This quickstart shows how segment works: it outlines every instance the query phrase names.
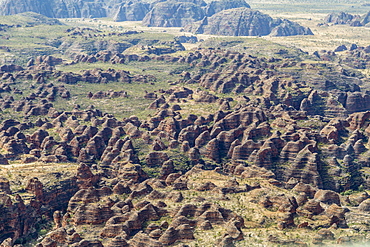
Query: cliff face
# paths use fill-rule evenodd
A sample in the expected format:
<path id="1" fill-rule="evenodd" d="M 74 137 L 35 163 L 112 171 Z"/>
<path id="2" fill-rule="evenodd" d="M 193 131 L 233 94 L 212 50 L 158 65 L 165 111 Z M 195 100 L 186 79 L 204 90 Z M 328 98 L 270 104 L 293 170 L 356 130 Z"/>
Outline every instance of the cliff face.
<path id="1" fill-rule="evenodd" d="M 142 20 L 149 11 L 149 7 L 150 7 L 148 3 L 144 3 L 140 1 L 130 1 L 128 2 L 122 3 L 115 6 L 113 9 L 117 9 L 113 15 L 113 20 L 116 21 L 138 21 Z"/>
<path id="2" fill-rule="evenodd" d="M 167 1 L 169 2 L 164 2 L 156 4 L 151 11 L 147 14 L 143 20 L 143 24 L 147 26 L 166 27 L 181 27 L 202 19 L 204 16 L 204 12 L 201 6 L 195 4 L 190 2 L 181 2 Z"/>
<path id="3" fill-rule="evenodd" d="M 232 36 L 260 36 L 269 35 L 277 36 L 300 35 L 313 35 L 310 29 L 301 26 L 297 23 L 287 20 L 277 19 L 275 20 L 269 16 L 258 11 L 247 8 L 237 8 L 222 11 L 208 18 L 207 17 L 201 21 L 185 27 L 185 30 L 190 32 L 197 33 Z"/>
<path id="4" fill-rule="evenodd" d="M 104 7 L 101 3 L 102 2 L 94 2 L 70 0 L 65 2 L 57 0 L 55 3 L 54 7 L 57 11 L 54 13 L 56 18 L 57 17 L 62 17 L 62 13 L 68 12 L 66 16 L 63 17 L 68 18 L 78 18 L 82 17 L 87 18 L 95 18 L 106 17 L 106 11 Z"/>
<path id="5" fill-rule="evenodd" d="M 217 13 L 227 9 L 230 9 L 242 7 L 250 8 L 250 5 L 243 0 L 222 0 L 220 1 L 213 1 L 211 2 L 204 8 L 206 16 L 211 16 Z"/>
<path id="6" fill-rule="evenodd" d="M 219 12 L 224 10 L 242 7 L 247 8 L 251 7 L 243 0 L 222 0 L 220 1 L 213 1 L 206 5 L 204 1 L 199 2 L 193 1 L 170 1 L 162 2 L 155 4 L 151 10 L 146 16 L 143 21 L 143 24 L 147 26 L 166 27 L 182 27 L 192 23 L 196 21 L 202 20 L 205 16 L 211 16 Z"/>
<path id="7" fill-rule="evenodd" d="M 38 13 L 44 15 L 48 17 L 57 18 L 74 18 L 87 17 L 98 18 L 107 16 L 104 4 L 104 2 L 79 0 L 68 0 L 64 1 L 60 0 L 53 0 L 49 1 L 45 0 L 38 0 L 34 1 L 28 0 L 0 0 L 0 15 L 11 15 L 20 13 L 25 12 L 33 12 Z"/>
<path id="8" fill-rule="evenodd" d="M 213 1 L 207 5 L 204 1 L 200 0 L 190 1 L 183 0 L 179 1 L 161 1 L 151 4 L 137 0 L 133 1 L 103 0 L 45 0 L 38 0 L 34 1 L 28 0 L 0 0 L 0 15 L 11 15 L 26 12 L 33 12 L 53 18 L 91 18 L 112 17 L 114 21 L 140 21 L 144 19 L 143 24 L 149 26 L 176 27 L 183 26 L 202 19 L 206 16 L 211 16 L 219 12 L 227 9 L 243 7 L 249 8 L 250 6 L 243 0 L 229 0 Z"/>
<path id="9" fill-rule="evenodd" d="M 20 13 L 25 12 L 33 12 L 37 13 L 42 14 L 49 17 L 54 17 L 53 12 L 53 1 L 37 0 L 34 1 L 30 0 L 17 0 L 13 1 L 9 0 L 1 0 L 0 3 L 0 15 L 11 15 Z"/>

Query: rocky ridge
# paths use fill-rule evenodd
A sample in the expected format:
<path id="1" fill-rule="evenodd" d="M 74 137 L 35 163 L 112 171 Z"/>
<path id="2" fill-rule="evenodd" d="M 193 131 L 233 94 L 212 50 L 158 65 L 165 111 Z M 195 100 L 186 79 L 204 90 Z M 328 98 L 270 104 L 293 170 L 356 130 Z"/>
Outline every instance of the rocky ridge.
<path id="1" fill-rule="evenodd" d="M 269 16 L 258 11 L 245 8 L 234 8 L 236 9 L 224 10 L 210 17 L 206 17 L 200 21 L 185 27 L 186 31 L 198 34 L 207 34 L 233 36 L 266 36 L 264 35 L 279 36 L 304 35 L 313 35 L 312 31 L 308 28 L 303 27 L 296 23 L 283 19 L 273 19 Z"/>
<path id="2" fill-rule="evenodd" d="M 1 8 L 0 11 L 1 15 L 11 15 L 20 13 L 25 12 L 33 12 L 47 16 L 53 18 L 75 18 L 88 17 L 97 18 L 106 16 L 106 12 L 101 3 L 97 1 L 81 1 L 76 4 L 72 1 L 66 1 L 54 0 L 50 1 L 38 0 L 34 1 L 24 0 L 18 0 L 14 1 L 2 0 L 0 3 Z"/>
<path id="3" fill-rule="evenodd" d="M 231 8 L 242 7 L 250 7 L 245 1 L 237 0 L 230 0 L 212 1 L 209 5 L 202 1 L 175 1 L 168 3 L 160 1 L 153 3 L 138 0 L 132 1 L 117 1 L 113 0 L 95 1 L 89 1 L 85 0 L 76 2 L 70 0 L 66 1 L 56 0 L 49 1 L 39 0 L 35 1 L 23 0 L 9 1 L 11 0 L 2 0 L 0 3 L 0 15 L 12 15 L 27 12 L 34 12 L 52 18 L 93 18 L 112 17 L 114 21 L 141 21 L 150 12 L 163 14 L 165 14 L 160 12 L 169 7 L 168 11 L 173 15 L 177 11 L 177 18 L 191 18 L 182 15 L 188 15 L 194 11 L 203 16 L 205 15 L 209 16 L 222 10 Z M 172 9 L 177 6 L 180 10 Z M 150 13 L 149 16 L 153 16 L 153 13 Z M 149 22 L 153 23 L 154 21 Z"/>
<path id="4" fill-rule="evenodd" d="M 222 0 L 220 1 L 213 1 L 207 4 L 203 1 L 198 2 L 176 1 L 167 1 L 156 4 L 153 7 L 145 17 L 143 20 L 143 24 L 147 26 L 162 27 L 183 27 L 196 21 L 202 20 L 204 17 L 213 15 L 224 10 L 242 7 L 251 8 L 244 0 Z"/>
<path id="5" fill-rule="evenodd" d="M 342 12 L 338 12 L 340 13 L 332 13 L 325 17 L 324 22 L 324 24 L 338 25 L 349 25 L 354 27 L 367 26 L 368 23 L 370 23 L 370 12 L 361 16 L 362 15 L 353 15 L 348 13 Z M 319 24 L 322 25 L 324 25 L 323 24 Z"/>

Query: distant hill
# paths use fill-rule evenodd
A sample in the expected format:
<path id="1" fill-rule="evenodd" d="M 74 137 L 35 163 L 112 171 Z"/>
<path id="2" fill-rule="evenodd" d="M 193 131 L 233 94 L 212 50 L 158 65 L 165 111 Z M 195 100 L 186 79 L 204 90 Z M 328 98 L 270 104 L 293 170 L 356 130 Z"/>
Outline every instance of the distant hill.
<path id="1" fill-rule="evenodd" d="M 142 23 L 147 26 L 166 27 L 182 27 L 197 21 L 201 20 L 205 17 L 211 16 L 221 11 L 229 9 L 239 8 L 241 7 L 250 8 L 249 4 L 242 0 L 227 0 L 213 1 L 208 4 L 202 1 L 200 2 L 188 2 L 184 0 L 178 1 L 170 0 L 172 1 L 167 1 L 161 2 L 155 5 L 145 17 Z"/>
<path id="2" fill-rule="evenodd" d="M 33 25 L 31 26 L 40 25 L 63 25 L 59 20 L 47 17 L 43 15 L 37 13 L 31 12 L 25 12 L 23 13 L 22 13 L 10 16 L 0 16 L 0 24 L 15 25 Z"/>
<path id="3" fill-rule="evenodd" d="M 369 24 L 370 22 L 370 12 L 364 15 L 355 15 L 343 12 L 338 12 L 340 13 L 332 13 L 326 16 L 324 20 L 324 24 L 342 25 L 346 24 L 352 26 L 365 26 Z"/>
<path id="4" fill-rule="evenodd" d="M 104 1 L 89 1 L 83 0 L 79 1 L 71 0 L 0 0 L 0 15 L 11 15 L 29 11 L 37 13 L 53 18 L 69 18 L 92 17 L 106 17 L 106 11 L 104 8 Z"/>
<path id="5" fill-rule="evenodd" d="M 0 15 L 12 15 L 25 12 L 35 12 L 53 18 L 95 18 L 110 17 L 117 21 L 142 21 L 147 14 L 144 24 L 150 26 L 165 26 L 163 18 L 171 19 L 168 25 L 174 26 L 174 23 L 182 23 L 181 19 L 188 18 L 189 21 L 195 21 L 200 20 L 205 16 L 209 16 L 226 9 L 242 7 L 251 7 L 243 0 L 224 0 L 212 1 L 208 4 L 202 0 L 189 1 L 187 0 L 178 0 L 149 2 L 138 0 L 47 0 L 0 0 Z M 194 18 L 194 12 L 196 12 L 196 16 Z M 173 21 L 174 18 L 178 20 Z"/>
<path id="6" fill-rule="evenodd" d="M 302 26 L 297 23 L 284 19 L 274 19 L 268 15 L 264 14 L 259 11 L 246 8 L 236 8 L 222 11 L 208 18 L 207 17 L 200 21 L 185 27 L 185 31 L 201 34 L 208 34 L 232 36 L 262 36 L 266 35 L 279 36 L 304 35 L 313 35 L 312 31 L 308 28 Z"/>

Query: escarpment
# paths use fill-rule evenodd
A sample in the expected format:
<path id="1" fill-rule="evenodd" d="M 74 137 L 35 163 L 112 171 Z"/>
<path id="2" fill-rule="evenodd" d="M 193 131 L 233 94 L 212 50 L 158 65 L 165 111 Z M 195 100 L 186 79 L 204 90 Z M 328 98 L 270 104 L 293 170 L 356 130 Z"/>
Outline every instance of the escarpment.
<path id="1" fill-rule="evenodd" d="M 132 1 L 110 1 L 106 0 L 100 1 L 84 1 L 75 2 L 70 0 L 66 1 L 56 0 L 48 1 L 38 0 L 36 1 L 22 0 L 11 1 L 7 0 L 1 0 L 0 15 L 12 15 L 27 12 L 32 12 L 53 18 L 92 18 L 111 17 L 115 21 L 141 21 L 145 18 L 144 23 L 151 25 L 165 25 L 157 19 L 166 18 L 166 14 L 169 19 L 166 26 L 178 26 L 182 22 L 186 24 L 190 20 L 199 20 L 206 15 L 209 16 L 226 9 L 242 7 L 250 7 L 244 0 L 232 0 L 214 1 L 208 4 L 203 1 L 171 1 L 167 3 L 163 2 L 158 2 L 152 3 L 145 1 L 138 0 Z"/>

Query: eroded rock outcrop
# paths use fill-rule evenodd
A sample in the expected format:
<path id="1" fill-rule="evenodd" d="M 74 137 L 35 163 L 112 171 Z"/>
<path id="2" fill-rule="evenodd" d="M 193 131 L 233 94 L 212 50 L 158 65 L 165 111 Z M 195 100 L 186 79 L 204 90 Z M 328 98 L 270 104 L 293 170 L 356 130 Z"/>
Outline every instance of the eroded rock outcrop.
<path id="1" fill-rule="evenodd" d="M 210 17 L 206 17 L 201 21 L 188 26 L 184 29 L 190 32 L 202 34 L 208 34 L 232 36 L 260 36 L 271 35 L 276 36 L 299 35 L 312 35 L 311 29 L 303 27 L 296 23 L 286 20 L 279 19 L 275 20 L 268 16 L 258 11 L 247 8 L 235 8 L 237 9 L 224 10 Z M 229 28 L 219 28 L 223 26 Z"/>
<path id="2" fill-rule="evenodd" d="M 113 20 L 118 22 L 125 21 L 141 21 L 149 11 L 149 4 L 141 1 L 137 1 L 131 2 L 133 1 L 126 1 L 128 2 L 124 2 L 119 5 L 114 6 L 116 10 L 117 9 L 113 16 Z"/>
<path id="3" fill-rule="evenodd" d="M 326 16 L 324 20 L 324 24 L 341 25 L 346 24 L 355 27 L 363 26 L 367 25 L 370 21 L 369 17 L 369 13 L 362 15 L 358 15 L 342 12 L 338 12 L 340 13 L 332 13 Z"/>
<path id="4" fill-rule="evenodd" d="M 204 12 L 200 5 L 190 2 L 185 2 L 167 1 L 165 2 L 161 2 L 155 5 L 151 11 L 147 14 L 143 20 L 143 24 L 147 26 L 162 27 L 181 27 L 191 23 L 202 19 L 204 15 Z"/>

